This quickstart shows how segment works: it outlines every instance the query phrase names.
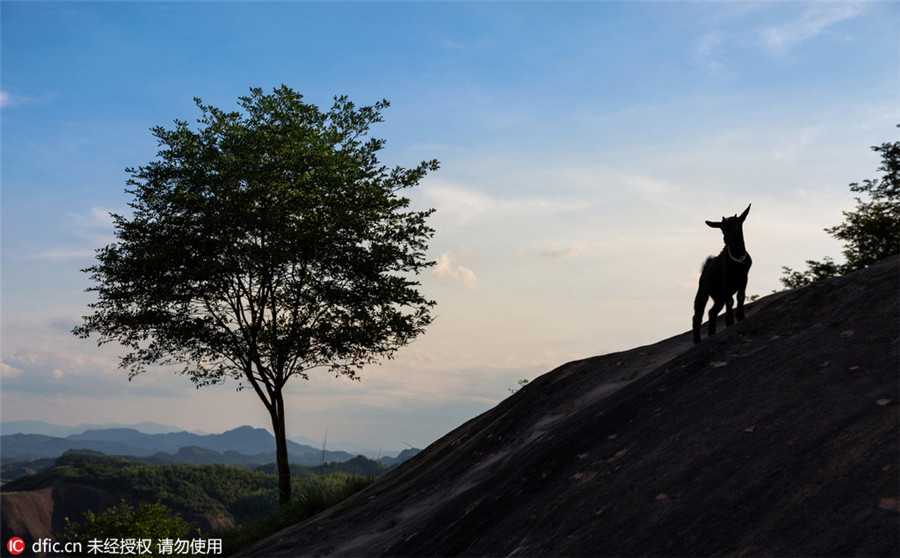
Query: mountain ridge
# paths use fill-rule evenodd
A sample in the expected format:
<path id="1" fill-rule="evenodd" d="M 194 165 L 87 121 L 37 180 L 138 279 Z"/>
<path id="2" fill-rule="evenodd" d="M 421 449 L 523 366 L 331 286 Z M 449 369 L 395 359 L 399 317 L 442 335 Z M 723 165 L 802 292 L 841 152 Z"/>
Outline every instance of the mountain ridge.
<path id="1" fill-rule="evenodd" d="M 67 451 L 81 449 L 100 451 L 108 455 L 131 455 L 139 457 L 148 457 L 161 454 L 165 457 L 177 456 L 179 449 L 194 447 L 211 450 L 223 455 L 232 451 L 248 457 L 261 456 L 262 462 L 272 461 L 275 451 L 275 438 L 266 430 L 245 425 L 219 434 L 200 435 L 182 431 L 173 433 L 147 434 L 131 428 L 118 428 L 87 431 L 62 438 L 37 434 L 13 434 L 0 436 L 0 443 L 3 449 L 4 463 L 14 460 L 20 461 L 58 457 Z M 289 455 L 295 463 L 310 465 L 319 464 L 323 458 L 327 462 L 349 460 L 356 456 L 346 452 L 326 450 L 302 445 L 288 440 Z"/>
<path id="2" fill-rule="evenodd" d="M 355 497 L 313 519 L 272 535 L 240 556 L 451 556 L 772 555 L 776 556 L 839 555 L 897 556 L 900 552 L 898 475 L 900 418 L 900 257 L 895 256 L 864 270 L 799 289 L 770 295 L 747 307 L 747 319 L 694 346 L 689 331 L 645 347 L 568 363 L 539 377 L 494 408 L 458 427 Z"/>
<path id="3" fill-rule="evenodd" d="M 57 438 L 75 439 L 73 435 L 80 436 L 88 432 L 124 429 L 135 430 L 145 435 L 168 434 L 191 434 L 201 436 L 211 435 L 210 433 L 197 430 L 190 431 L 180 428 L 147 421 L 135 424 L 112 423 L 100 424 L 91 424 L 85 423 L 75 426 L 62 425 L 40 421 L 26 420 L 0 422 L 0 435 L 14 435 L 19 434 L 47 436 Z M 403 443 L 404 447 L 384 450 L 381 445 L 349 442 L 329 442 L 327 446 L 328 451 L 343 452 L 352 455 L 379 455 L 390 458 L 395 458 L 406 449 Z M 303 446 L 321 449 L 324 441 L 319 441 L 303 436 L 288 436 L 288 440 Z M 254 428 L 244 424 L 229 431 L 237 430 L 241 428 Z M 83 439 L 96 439 L 88 436 Z"/>
<path id="4" fill-rule="evenodd" d="M 73 434 L 79 434 L 89 430 L 94 430 L 116 428 L 132 428 L 146 434 L 158 434 L 183 431 L 185 429 L 149 421 L 133 424 L 114 423 L 98 424 L 83 423 L 75 426 L 61 425 L 42 421 L 30 420 L 18 420 L 14 421 L 0 421 L 0 434 L 6 435 L 15 434 L 38 434 L 57 437 L 66 437 Z M 198 434 L 204 433 L 194 432 Z"/>

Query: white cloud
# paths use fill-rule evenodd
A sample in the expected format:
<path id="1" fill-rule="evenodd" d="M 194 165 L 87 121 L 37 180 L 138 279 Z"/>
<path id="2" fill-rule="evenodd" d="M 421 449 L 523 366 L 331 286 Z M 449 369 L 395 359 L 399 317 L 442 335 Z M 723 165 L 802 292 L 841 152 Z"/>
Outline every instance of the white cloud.
<path id="1" fill-rule="evenodd" d="M 588 164 L 580 166 L 571 166 L 564 169 L 560 174 L 566 182 L 574 186 L 585 196 L 593 196 L 593 202 L 598 205 L 605 205 L 610 197 L 609 193 L 614 192 L 620 200 L 629 199 L 644 201 L 659 201 L 660 196 L 677 192 L 677 188 L 667 179 L 657 178 L 648 174 L 602 166 Z M 585 203 L 583 198 L 578 207 L 585 210 Z"/>
<path id="2" fill-rule="evenodd" d="M 451 186 L 431 186 L 427 191 L 428 196 L 432 199 L 437 211 L 441 214 L 448 215 L 461 222 L 467 222 L 480 216 L 492 208 L 495 204 L 493 199 L 485 193 L 479 191 Z"/>
<path id="3" fill-rule="evenodd" d="M 835 24 L 855 17 L 862 12 L 861 3 L 840 3 L 814 4 L 807 9 L 799 19 L 784 24 L 767 27 L 761 31 L 762 39 L 766 47 L 772 51 L 780 54 L 786 52 L 790 47 L 816 37 Z"/>
<path id="4" fill-rule="evenodd" d="M 82 239 L 87 246 L 52 247 L 32 255 L 27 259 L 58 261 L 89 258 L 94 256 L 96 249 L 114 242 L 114 221 L 108 209 L 93 207 L 86 213 L 68 213 L 69 222 L 68 227 L 72 236 Z"/>
<path id="5" fill-rule="evenodd" d="M 33 104 L 43 104 L 51 102 L 56 98 L 55 94 L 50 92 L 46 92 L 37 97 L 26 96 L 18 93 L 13 94 L 6 90 L 0 90 L 0 108 L 7 108 Z"/>
<path id="6" fill-rule="evenodd" d="M 495 46 L 496 42 L 491 39 L 465 39 L 461 40 L 445 36 L 438 39 L 437 44 L 441 49 L 449 51 L 467 51 L 475 49 L 480 49 Z"/>
<path id="7" fill-rule="evenodd" d="M 439 215 L 448 216 L 459 224 L 468 223 L 482 217 L 488 217 L 495 222 L 498 218 L 539 216 L 583 209 L 584 203 L 542 197 L 506 198 L 494 197 L 480 190 L 445 184 L 431 185 L 427 190 L 427 194 Z"/>
<path id="8" fill-rule="evenodd" d="M 791 133 L 790 135 L 778 141 L 774 148 L 773 154 L 775 158 L 780 160 L 791 159 L 803 154 L 810 149 L 814 149 L 820 136 L 822 135 L 822 126 L 813 126 L 804 128 Z"/>
<path id="9" fill-rule="evenodd" d="M 712 55 L 715 51 L 723 42 L 723 34 L 719 31 L 710 31 L 700 37 L 696 50 L 696 55 L 701 58 L 706 58 Z"/>
<path id="10" fill-rule="evenodd" d="M 96 207 L 91 207 L 87 214 L 70 214 L 69 216 L 73 224 L 79 227 L 87 229 L 98 229 L 111 230 L 114 226 L 114 221 L 109 210 L 104 208 Z"/>
<path id="11" fill-rule="evenodd" d="M 567 246 L 557 243 L 550 247 L 542 249 L 539 253 L 543 256 L 554 259 L 558 258 L 565 259 L 575 257 L 581 254 L 584 250 L 585 244 L 582 242 Z"/>
<path id="12" fill-rule="evenodd" d="M 703 65 L 711 72 L 718 74 L 722 70 L 724 66 L 720 59 L 720 53 L 724 39 L 722 32 L 715 30 L 704 34 L 697 40 L 694 52 L 694 59 L 698 62 Z"/>
<path id="13" fill-rule="evenodd" d="M 18 377 L 22 375 L 23 371 L 20 369 L 9 365 L 5 363 L 0 363 L 0 376 L 4 379 L 10 379 Z"/>
<path id="14" fill-rule="evenodd" d="M 520 254 L 536 253 L 539 256 L 551 259 L 567 259 L 577 257 L 584 253 L 587 243 L 583 241 L 569 244 L 560 242 L 556 242 L 549 245 L 546 245 L 531 249 L 523 249 L 519 250 Z"/>
<path id="15" fill-rule="evenodd" d="M 20 392 L 50 394 L 76 394 L 99 399 L 130 394 L 177 396 L 188 380 L 172 373 L 172 367 L 153 367 L 132 381 L 128 381 L 127 373 L 119 367 L 119 360 L 125 349 L 114 343 L 98 346 L 95 336 L 88 340 L 80 339 L 71 333 L 72 326 L 82 321 L 73 314 L 64 315 L 33 310 L 4 316 L 2 325 L 3 351 L 2 368 L 3 392 Z M 85 309 L 76 307 L 75 311 L 81 312 Z"/>
<path id="16" fill-rule="evenodd" d="M 88 258 L 94 255 L 94 249 L 64 248 L 53 248 L 32 255 L 27 259 L 36 260 L 42 260 L 57 261 Z"/>
<path id="17" fill-rule="evenodd" d="M 460 265 L 455 265 L 456 259 L 452 252 L 444 252 L 436 261 L 436 265 L 431 268 L 430 272 L 433 276 L 441 278 L 449 278 L 457 280 L 463 283 L 467 289 L 473 290 L 478 288 L 478 281 L 473 271 Z"/>

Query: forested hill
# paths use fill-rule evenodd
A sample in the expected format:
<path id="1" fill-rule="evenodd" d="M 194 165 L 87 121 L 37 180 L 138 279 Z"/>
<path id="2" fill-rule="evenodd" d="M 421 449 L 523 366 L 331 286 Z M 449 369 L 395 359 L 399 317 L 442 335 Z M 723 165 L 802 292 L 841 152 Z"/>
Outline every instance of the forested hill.
<path id="1" fill-rule="evenodd" d="M 100 513 L 124 500 L 129 503 L 160 502 L 180 514 L 205 532 L 213 528 L 233 526 L 261 516 L 277 508 L 277 476 L 272 472 L 274 465 L 261 467 L 256 470 L 219 465 L 153 465 L 140 458 L 107 456 L 94 452 L 70 452 L 56 460 L 55 466 L 46 471 L 22 477 L 3 486 L 0 492 L 0 528 L 5 538 L 14 535 L 33 542 L 63 532 L 65 517 L 77 522 L 88 509 Z M 313 467 L 292 466 L 298 490 L 304 483 L 337 476 L 373 477 L 383 475 L 390 468 L 359 455 L 350 461 Z"/>
<path id="2" fill-rule="evenodd" d="M 538 378 L 493 409 L 465 423 L 355 497 L 313 519 L 277 533 L 245 552 L 244 556 L 604 556 L 647 555 L 900 556 L 900 446 L 900 258 L 895 256 L 861 271 L 764 298 L 749 307 L 747 319 L 694 346 L 689 332 L 646 347 L 569 363 Z M 685 323 L 690 323 L 691 305 L 685 305 Z"/>

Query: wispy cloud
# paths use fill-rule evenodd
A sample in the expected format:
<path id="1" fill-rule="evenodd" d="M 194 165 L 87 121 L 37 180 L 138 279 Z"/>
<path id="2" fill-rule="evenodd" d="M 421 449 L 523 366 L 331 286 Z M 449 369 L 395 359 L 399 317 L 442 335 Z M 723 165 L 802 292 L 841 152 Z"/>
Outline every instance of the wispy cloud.
<path id="1" fill-rule="evenodd" d="M 457 280 L 464 284 L 466 288 L 471 290 L 479 288 L 478 282 L 474 272 L 466 267 L 456 264 L 456 258 L 452 252 L 443 252 L 436 261 L 436 265 L 431 268 L 430 272 L 433 276 L 441 278 L 449 278 Z"/>
<path id="2" fill-rule="evenodd" d="M 863 6 L 859 3 L 820 3 L 811 5 L 798 19 L 779 25 L 770 26 L 761 31 L 762 39 L 766 47 L 773 52 L 781 54 L 796 45 L 813 38 L 821 34 L 834 25 L 857 16 L 863 11 Z"/>
<path id="3" fill-rule="evenodd" d="M 45 104 L 51 102 L 57 98 L 56 94 L 50 91 L 38 92 L 34 95 L 24 95 L 18 92 L 11 92 L 5 89 L 0 91 L 0 108 L 7 108 L 35 104 Z"/>
<path id="4" fill-rule="evenodd" d="M 622 169 L 590 164 L 576 167 L 569 167 L 563 170 L 561 174 L 567 183 L 572 185 L 580 191 L 586 193 L 601 191 L 616 191 L 625 196 L 632 196 L 643 199 L 657 200 L 659 196 L 677 192 L 677 187 L 667 179 L 654 176 L 648 173 L 638 172 L 628 169 Z M 583 210 L 584 206 L 583 200 L 578 207 Z"/>
<path id="5" fill-rule="evenodd" d="M 58 261 L 89 258 L 95 254 L 94 249 L 66 248 L 60 248 L 58 247 L 39 252 L 28 257 L 31 260 Z"/>
<path id="6" fill-rule="evenodd" d="M 800 129 L 783 138 L 774 145 L 773 150 L 774 157 L 779 160 L 790 160 L 804 153 L 810 148 L 814 149 L 818 138 L 823 132 L 823 126 L 813 126 Z"/>
<path id="7" fill-rule="evenodd" d="M 20 368 L 14 367 L 6 363 L 0 362 L 0 376 L 5 380 L 15 378 L 20 376 L 24 373 Z"/>
<path id="8" fill-rule="evenodd" d="M 448 36 L 445 36 L 438 39 L 438 46 L 442 49 L 450 51 L 465 51 L 480 48 L 490 47 L 495 45 L 495 41 L 488 39 L 456 39 Z"/>
<path id="9" fill-rule="evenodd" d="M 95 254 L 95 250 L 114 241 L 113 231 L 114 223 L 109 211 L 103 208 L 93 207 L 85 214 L 68 214 L 69 226 L 72 236 L 81 240 L 78 246 L 54 246 L 32 255 L 27 259 L 36 260 L 58 261 L 88 258 Z"/>
<path id="10" fill-rule="evenodd" d="M 536 254 L 541 257 L 555 260 L 558 259 L 568 259 L 577 257 L 583 254 L 587 245 L 585 241 L 570 243 L 557 242 L 535 248 L 524 248 L 519 250 L 519 254 Z"/>
<path id="11" fill-rule="evenodd" d="M 17 352 L 4 356 L 4 362 L 0 363 L 4 392 L 21 392 L 47 394 L 67 394 L 99 399 L 136 393 L 150 396 L 183 397 L 184 380 L 175 377 L 170 370 L 160 367 L 129 381 L 124 371 L 118 367 L 116 348 L 112 347 L 101 350 L 94 348 L 89 352 L 82 351 L 77 345 L 85 342 L 65 333 L 70 339 L 63 338 L 61 333 L 52 345 L 43 342 L 31 343 L 27 341 L 20 343 Z"/>
<path id="12" fill-rule="evenodd" d="M 544 248 L 539 251 L 539 254 L 545 257 L 553 259 L 566 259 L 578 256 L 584 252 L 585 246 L 584 241 L 570 245 L 566 245 L 559 243 Z"/>
<path id="13" fill-rule="evenodd" d="M 539 216 L 583 209 L 585 203 L 541 197 L 502 198 L 493 196 L 480 190 L 450 185 L 433 185 L 427 189 L 427 195 L 439 214 L 450 217 L 459 223 L 467 223 L 482 217 L 489 217 L 493 220 L 508 217 L 518 217 Z"/>
<path id="14" fill-rule="evenodd" d="M 97 207 L 92 207 L 87 214 L 70 214 L 70 217 L 75 225 L 88 229 L 102 229 L 111 230 L 115 222 L 108 209 Z"/>
<path id="15" fill-rule="evenodd" d="M 712 71 L 716 72 L 720 71 L 723 65 L 720 60 L 719 53 L 724 40 L 722 31 L 714 30 L 704 34 L 697 39 L 694 51 L 694 58 L 702 64 Z"/>

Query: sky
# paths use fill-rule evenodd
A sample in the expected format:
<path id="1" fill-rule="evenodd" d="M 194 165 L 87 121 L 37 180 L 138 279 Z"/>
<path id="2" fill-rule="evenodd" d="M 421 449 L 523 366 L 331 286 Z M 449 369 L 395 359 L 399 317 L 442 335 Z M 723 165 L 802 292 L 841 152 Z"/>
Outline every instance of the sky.
<path id="1" fill-rule="evenodd" d="M 651 344 L 689 329 L 700 264 L 723 247 L 721 233 L 704 225 L 752 206 L 743 230 L 753 262 L 747 294 L 764 296 L 780 289 L 781 266 L 803 269 L 805 259 L 841 258 L 841 244 L 822 230 L 840 223 L 855 202 L 847 184 L 878 177 L 879 157 L 869 147 L 897 139 L 900 107 L 900 4 L 893 2 L 39 2 L 0 2 L 0 177 L 2 209 L 2 421 L 39 420 L 60 424 L 157 422 L 188 430 L 216 433 L 247 424 L 272 430 L 257 396 L 230 383 L 196 390 L 188 378 L 159 367 L 130 381 L 117 365 L 122 349 L 71 335 L 93 299 L 87 274 L 95 250 L 114 241 L 111 212 L 127 212 L 126 168 L 148 164 L 157 154 L 151 127 L 200 118 L 194 99 L 231 111 L 252 86 L 270 91 L 284 83 L 324 109 L 340 94 L 363 106 L 386 98 L 391 104 L 371 135 L 387 140 L 380 162 L 408 167 L 436 157 L 442 165 L 408 193 L 416 209 L 436 208 L 428 257 L 437 263 L 420 277 L 422 293 L 437 302 L 435 322 L 392 360 L 363 370 L 357 383 L 321 372 L 288 385 L 287 435 L 383 448 L 423 447 L 508 396 L 519 384 L 570 361 Z"/>

